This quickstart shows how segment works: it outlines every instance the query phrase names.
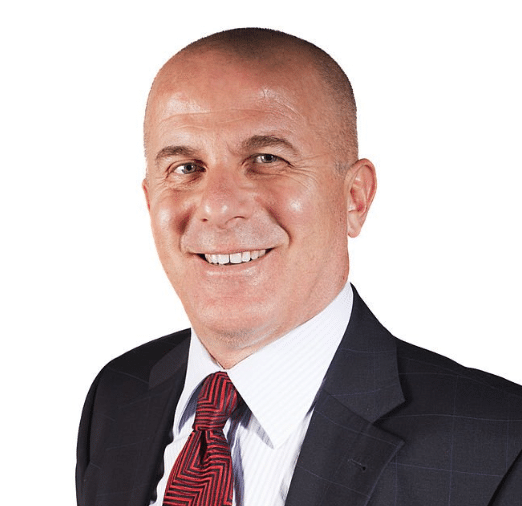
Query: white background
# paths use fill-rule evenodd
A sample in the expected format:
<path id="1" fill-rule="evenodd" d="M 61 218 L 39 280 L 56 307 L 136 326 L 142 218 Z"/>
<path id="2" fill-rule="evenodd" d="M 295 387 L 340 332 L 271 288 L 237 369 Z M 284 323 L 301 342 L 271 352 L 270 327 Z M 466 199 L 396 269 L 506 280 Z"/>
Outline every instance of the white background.
<path id="1" fill-rule="evenodd" d="M 144 169 L 141 141 L 141 124 L 148 88 L 159 66 L 186 43 L 218 30 L 241 26 L 262 26 L 280 29 L 310 40 L 329 52 L 349 74 L 358 100 L 361 155 L 377 164 L 379 191 L 362 236 L 351 242 L 352 280 L 380 320 L 398 337 L 449 356 L 468 366 L 480 368 L 522 383 L 520 360 L 522 257 L 520 234 L 522 176 L 521 147 L 522 126 L 521 19 L 516 2 L 450 1 L 315 2 L 307 8 L 303 2 L 274 1 L 250 2 L 109 1 L 14 2 L 0 11 L 1 230 L 2 460 L 9 468 L 2 478 L 2 504 L 27 504 L 29 489 L 38 490 L 39 504 L 74 505 L 75 438 L 83 400 L 94 375 L 107 361 L 138 344 L 186 326 L 187 321 L 155 255 L 140 185 Z"/>

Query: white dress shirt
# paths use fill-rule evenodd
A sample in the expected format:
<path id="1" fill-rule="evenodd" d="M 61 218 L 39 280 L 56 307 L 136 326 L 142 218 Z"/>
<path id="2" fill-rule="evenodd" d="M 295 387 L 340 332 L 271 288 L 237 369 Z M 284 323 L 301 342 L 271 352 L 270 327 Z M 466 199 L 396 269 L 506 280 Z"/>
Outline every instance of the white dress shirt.
<path id="1" fill-rule="evenodd" d="M 349 321 L 353 299 L 352 288 L 348 282 L 337 297 L 318 315 L 248 357 L 226 371 L 234 385 L 247 405 L 227 422 L 224 432 L 230 445 L 234 472 L 234 506 L 284 506 L 293 473 L 314 407 L 314 400 Z M 165 472 L 157 487 L 157 499 L 154 505 L 160 506 L 172 466 L 192 431 L 198 395 L 202 382 L 206 376 L 223 369 L 214 361 L 192 330 L 185 384 L 175 412 L 173 431 L 173 441 L 165 448 L 164 459 Z"/>

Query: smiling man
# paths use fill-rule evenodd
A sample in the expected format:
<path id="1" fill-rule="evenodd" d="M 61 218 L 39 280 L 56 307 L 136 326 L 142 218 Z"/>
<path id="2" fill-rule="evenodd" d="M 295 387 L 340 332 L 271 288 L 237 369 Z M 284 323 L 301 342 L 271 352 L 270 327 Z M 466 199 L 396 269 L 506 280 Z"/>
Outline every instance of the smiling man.
<path id="1" fill-rule="evenodd" d="M 79 505 L 290 505 L 506 505 L 522 504 L 522 389 L 501 379 L 464 368 L 444 358 L 396 340 L 379 324 L 349 283 L 348 237 L 358 236 L 374 196 L 377 181 L 371 161 L 358 158 L 355 104 L 350 84 L 343 71 L 326 53 L 309 43 L 283 33 L 258 29 L 241 29 L 219 33 L 193 43 L 170 59 L 157 75 L 150 92 L 145 119 L 146 178 L 143 183 L 156 246 L 164 268 L 190 319 L 191 329 L 153 341 L 118 358 L 101 371 L 88 396 L 80 427 L 77 474 Z"/>
<path id="2" fill-rule="evenodd" d="M 358 161 L 353 142 L 333 146 L 340 129 L 335 117 L 336 102 L 310 61 L 303 69 L 303 59 L 286 51 L 278 54 L 275 41 L 247 59 L 241 52 L 226 52 L 210 42 L 186 50 L 175 57 L 161 71 L 152 88 L 145 123 L 148 173 L 144 183 L 157 248 L 168 277 L 183 303 L 194 329 L 211 355 L 222 365 L 228 368 L 317 314 L 333 300 L 345 284 L 348 274 L 347 235 L 357 235 L 372 199 L 375 187 L 374 170 L 369 160 Z M 323 93 L 310 94 L 309 90 L 325 88 Z M 345 100 L 350 101 L 348 82 Z M 304 74 L 296 83 L 295 75 Z"/>

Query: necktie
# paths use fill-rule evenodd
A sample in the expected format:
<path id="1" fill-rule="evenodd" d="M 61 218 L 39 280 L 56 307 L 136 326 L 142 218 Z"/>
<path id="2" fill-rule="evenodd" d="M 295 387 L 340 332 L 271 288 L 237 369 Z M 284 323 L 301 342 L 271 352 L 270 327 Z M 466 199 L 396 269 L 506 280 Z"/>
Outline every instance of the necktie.
<path id="1" fill-rule="evenodd" d="M 241 398 L 225 372 L 219 372 L 208 376 L 204 382 L 198 398 L 195 419 L 192 432 L 173 466 L 166 489 L 163 501 L 163 506 L 231 506 L 233 494 L 233 478 L 230 448 L 223 432 L 223 427 L 232 413 L 238 406 Z"/>

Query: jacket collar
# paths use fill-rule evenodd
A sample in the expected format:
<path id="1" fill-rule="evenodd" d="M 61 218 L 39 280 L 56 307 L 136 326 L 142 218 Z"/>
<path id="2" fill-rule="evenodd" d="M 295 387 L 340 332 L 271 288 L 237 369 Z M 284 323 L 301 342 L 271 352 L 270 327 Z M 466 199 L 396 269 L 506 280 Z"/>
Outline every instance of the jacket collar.
<path id="1" fill-rule="evenodd" d="M 354 302 L 349 325 L 331 364 L 317 398 L 315 408 L 307 434 L 304 441 L 287 497 L 286 506 L 316 506 L 322 504 L 333 506 L 345 505 L 360 506 L 367 504 L 384 469 L 404 443 L 401 439 L 379 428 L 374 422 L 405 401 L 399 379 L 395 338 L 381 326 L 354 289 Z"/>
<path id="2" fill-rule="evenodd" d="M 396 339 L 378 321 L 363 301 L 354 287 L 354 295 L 353 308 L 348 327 L 326 375 L 322 390 L 352 412 L 372 423 L 405 401 L 399 378 Z"/>

